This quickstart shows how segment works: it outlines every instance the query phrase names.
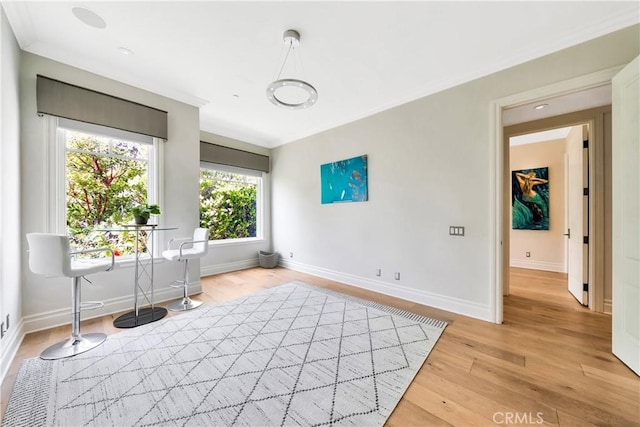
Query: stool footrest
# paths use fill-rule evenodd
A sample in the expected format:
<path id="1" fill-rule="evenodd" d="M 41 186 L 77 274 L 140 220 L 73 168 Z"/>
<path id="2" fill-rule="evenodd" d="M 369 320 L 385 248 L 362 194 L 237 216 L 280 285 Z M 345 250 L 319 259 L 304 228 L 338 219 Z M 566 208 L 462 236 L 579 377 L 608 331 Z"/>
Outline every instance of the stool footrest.
<path id="1" fill-rule="evenodd" d="M 80 304 L 80 308 L 82 311 L 87 310 L 93 310 L 98 309 L 104 307 L 104 303 L 100 301 L 85 301 Z"/>

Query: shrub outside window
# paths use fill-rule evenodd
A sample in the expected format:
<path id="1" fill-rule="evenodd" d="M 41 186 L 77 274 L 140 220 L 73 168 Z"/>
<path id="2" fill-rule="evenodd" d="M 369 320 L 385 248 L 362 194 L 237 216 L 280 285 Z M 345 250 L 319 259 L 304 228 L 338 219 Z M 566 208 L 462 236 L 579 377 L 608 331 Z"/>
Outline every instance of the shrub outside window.
<path id="1" fill-rule="evenodd" d="M 247 170 L 251 174 L 246 174 L 227 168 L 216 169 L 216 165 L 200 169 L 200 226 L 210 230 L 210 240 L 218 241 L 240 239 L 261 238 L 261 186 L 262 178 Z"/>

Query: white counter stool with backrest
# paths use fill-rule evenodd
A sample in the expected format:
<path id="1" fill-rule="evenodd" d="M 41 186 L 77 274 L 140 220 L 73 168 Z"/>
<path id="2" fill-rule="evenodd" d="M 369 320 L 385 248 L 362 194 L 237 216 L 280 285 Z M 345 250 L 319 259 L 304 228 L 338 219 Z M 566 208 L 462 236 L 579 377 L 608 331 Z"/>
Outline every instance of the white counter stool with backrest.
<path id="1" fill-rule="evenodd" d="M 101 344 L 106 339 L 106 335 L 102 333 L 80 334 L 80 308 L 91 309 L 102 307 L 104 303 L 98 302 L 86 302 L 83 307 L 81 303 L 80 288 L 81 280 L 85 275 L 113 269 L 115 260 L 113 251 L 108 247 L 76 251 L 71 251 L 69 239 L 67 236 L 47 233 L 28 233 L 27 237 L 30 269 L 33 273 L 53 277 L 72 277 L 72 288 L 71 292 L 72 300 L 72 336 L 66 340 L 53 345 L 43 351 L 40 356 L 43 359 L 58 359 L 73 356 L 87 351 Z M 80 260 L 72 259 L 74 255 L 107 251 L 111 253 L 111 258 Z"/>
<path id="2" fill-rule="evenodd" d="M 163 257 L 168 260 L 175 261 L 184 262 L 183 273 L 183 280 L 173 281 L 171 287 L 183 288 L 183 299 L 168 304 L 167 309 L 173 311 L 184 311 L 193 309 L 199 307 L 203 301 L 195 301 L 190 299 L 188 295 L 189 278 L 188 267 L 188 260 L 193 259 L 200 258 L 206 255 L 208 249 L 209 233 L 209 229 L 203 228 L 195 228 L 193 238 L 170 239 L 169 244 L 169 249 L 163 252 Z"/>

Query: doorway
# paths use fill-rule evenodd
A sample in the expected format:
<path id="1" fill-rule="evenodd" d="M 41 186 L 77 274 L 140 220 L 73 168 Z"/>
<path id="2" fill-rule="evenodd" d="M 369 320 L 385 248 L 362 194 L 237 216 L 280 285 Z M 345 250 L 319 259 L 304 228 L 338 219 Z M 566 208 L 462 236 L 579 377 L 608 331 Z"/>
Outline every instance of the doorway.
<path id="1" fill-rule="evenodd" d="M 565 220 L 556 218 L 556 224 L 561 226 L 553 228 L 557 245 L 561 246 L 561 252 L 566 247 L 569 253 L 565 258 L 574 263 L 566 271 L 569 275 L 569 289 L 573 288 L 572 294 L 581 303 L 598 312 L 610 311 L 611 303 L 611 228 L 610 224 L 611 210 L 611 191 L 607 189 L 611 179 L 611 106 L 606 106 L 574 112 L 504 127 L 504 181 L 503 230 L 504 236 L 503 245 L 507 258 L 507 269 L 511 263 L 511 224 L 512 199 L 511 190 L 512 170 L 510 162 L 511 148 L 509 144 L 510 138 L 531 133 L 569 127 L 573 129 L 572 146 L 585 144 L 577 147 L 585 165 L 583 177 L 579 180 L 584 186 L 583 194 L 579 195 L 580 189 L 572 193 L 577 196 L 578 203 L 574 202 L 573 212 L 577 212 L 579 208 L 574 208 L 582 202 L 583 212 L 577 216 L 581 221 L 571 231 L 568 223 L 569 215 Z M 509 295 L 508 271 L 504 271 L 503 280 L 503 295 Z M 568 234 L 565 241 L 557 240 L 561 234 Z"/>
<path id="2" fill-rule="evenodd" d="M 532 299 L 548 299 L 551 291 L 556 295 L 573 295 L 569 302 L 588 305 L 588 251 L 588 151 L 589 129 L 588 122 L 574 125 L 511 136 L 508 129 L 510 152 L 509 158 L 511 205 L 511 218 L 506 218 L 510 223 L 510 278 L 525 276 L 529 273 L 538 272 L 538 277 L 549 279 L 549 284 L 536 279 L 538 285 L 544 283 L 544 289 L 530 291 Z M 532 270 L 528 272 L 516 270 L 514 274 L 514 268 Z M 537 124 L 545 126 L 544 119 Z"/>
<path id="3" fill-rule="evenodd" d="M 494 253 L 493 261 L 490 271 L 491 286 L 489 298 L 489 307 L 492 314 L 491 321 L 501 324 L 503 320 L 503 295 L 509 291 L 509 231 L 511 224 L 503 218 L 510 216 L 510 195 L 505 184 L 509 182 L 510 174 L 503 160 L 509 156 L 508 144 L 504 142 L 504 129 L 503 112 L 511 108 L 525 106 L 549 98 L 580 93 L 586 90 L 611 84 L 612 79 L 623 67 L 617 66 L 550 85 L 534 89 L 495 100 L 490 103 L 491 121 L 491 138 L 494 144 L 493 156 L 494 160 L 491 179 L 494 192 L 492 215 L 493 221 L 491 245 Z M 604 281 L 604 267 L 593 263 L 594 258 L 600 262 L 604 257 L 603 236 L 590 232 L 592 247 L 590 254 L 590 276 L 595 276 L 601 279 L 595 283 L 592 299 L 593 306 L 598 308 L 599 304 L 604 305 L 604 295 L 598 288 L 598 284 Z M 590 225 L 604 223 L 603 200 L 595 201 L 605 185 L 600 165 L 594 165 L 591 175 L 597 179 L 591 181 L 591 192 L 595 197 L 590 197 L 590 206 L 596 205 L 596 209 L 590 209 L 590 213 L 596 213 L 590 220 Z M 599 121 L 598 130 L 605 127 L 604 118 L 600 116 L 584 118 L 575 122 Z M 605 149 L 595 142 L 588 153 Z M 571 109 L 564 112 L 575 111 L 577 109 Z M 594 128 L 594 134 L 598 134 Z"/>

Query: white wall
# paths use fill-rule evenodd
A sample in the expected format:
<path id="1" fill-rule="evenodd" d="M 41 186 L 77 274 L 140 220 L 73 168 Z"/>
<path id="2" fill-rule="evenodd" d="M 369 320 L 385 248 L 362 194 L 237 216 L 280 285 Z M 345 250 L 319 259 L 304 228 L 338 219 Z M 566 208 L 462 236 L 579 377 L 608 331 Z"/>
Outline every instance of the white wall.
<path id="1" fill-rule="evenodd" d="M 8 370 L 11 360 L 19 345 L 22 338 L 22 312 L 21 305 L 20 268 L 22 253 L 15 247 L 21 241 L 20 200 L 20 157 L 19 80 L 19 48 L 3 9 L 0 4 L 0 321 L 6 323 L 6 315 L 10 316 L 9 328 L 0 342 L 0 382 Z"/>
<path id="2" fill-rule="evenodd" d="M 556 140 L 510 147 L 510 171 L 544 167 L 549 167 L 549 230 L 510 230 L 510 266 L 558 272 L 566 272 L 566 237 L 562 234 L 566 232 L 565 215 L 565 165 L 566 139 Z M 582 139 L 582 130 L 580 126 L 573 127 L 580 133 L 580 142 Z M 530 256 L 526 257 L 528 251 Z"/>
<path id="3" fill-rule="evenodd" d="M 258 265 L 258 251 L 262 250 L 269 251 L 271 247 L 271 194 L 270 187 L 271 174 L 263 174 L 263 239 L 250 241 L 226 242 L 220 242 L 210 243 L 208 254 L 201 259 L 201 272 L 203 276 L 252 267 Z M 271 150 L 267 148 L 258 146 L 226 137 L 201 131 L 200 136 L 201 140 L 206 142 L 268 156 L 272 155 Z"/>
<path id="4" fill-rule="evenodd" d="M 21 83 L 21 156 L 22 202 L 21 207 L 23 226 L 17 251 L 24 255 L 27 248 L 25 235 L 30 232 L 47 232 L 48 191 L 46 118 L 38 117 L 36 113 L 36 73 L 56 79 L 154 107 L 168 112 L 168 140 L 164 145 L 164 167 L 163 192 L 160 199 L 162 214 L 159 218 L 161 225 L 177 227 L 179 230 L 160 232 L 159 240 L 166 242 L 169 238 L 190 235 L 198 224 L 199 150 L 199 112 L 197 108 L 38 56 L 22 52 L 20 73 Z M 26 332 L 70 322 L 70 279 L 58 278 L 52 279 L 32 274 L 29 270 L 26 255 L 22 262 L 23 284 L 23 296 L 22 301 Z M 103 300 L 106 304 L 104 309 L 85 313 L 84 318 L 133 308 L 133 266 L 129 265 L 109 272 L 92 275 L 95 286 L 83 286 L 83 300 Z M 181 277 L 181 269 L 178 263 L 162 261 L 155 265 L 156 301 L 179 296 L 182 291 L 168 288 L 169 282 Z M 199 262 L 192 262 L 190 268 L 190 277 L 199 278 Z M 192 288 L 195 293 L 201 288 L 198 281 Z"/>
<path id="5" fill-rule="evenodd" d="M 486 320 L 494 318 L 490 309 L 491 275 L 494 255 L 491 243 L 494 219 L 491 215 L 495 193 L 491 178 L 495 173 L 493 141 L 490 135 L 491 101 L 628 62 L 638 55 L 640 37 L 636 26 L 418 100 L 352 123 L 273 149 L 272 208 L 274 249 L 285 254 L 294 253 L 294 258 L 284 258 L 283 264 L 289 267 Z M 321 164 L 363 154 L 369 155 L 369 201 L 365 203 L 320 205 L 319 168 Z M 466 235 L 461 237 L 448 236 L 449 225 L 466 226 Z M 402 273 L 400 282 L 393 279 L 394 271 Z M 375 277 L 375 268 L 382 268 L 382 278 Z"/>

